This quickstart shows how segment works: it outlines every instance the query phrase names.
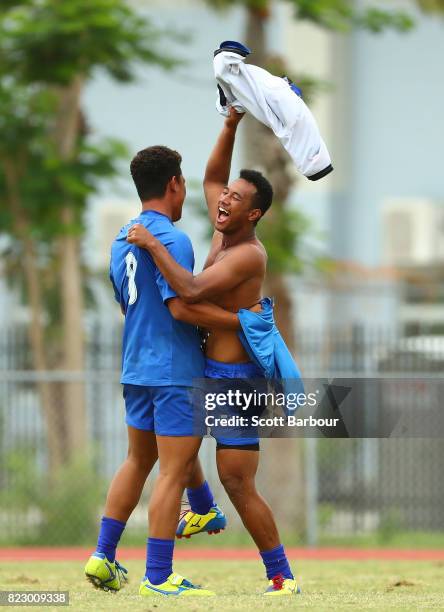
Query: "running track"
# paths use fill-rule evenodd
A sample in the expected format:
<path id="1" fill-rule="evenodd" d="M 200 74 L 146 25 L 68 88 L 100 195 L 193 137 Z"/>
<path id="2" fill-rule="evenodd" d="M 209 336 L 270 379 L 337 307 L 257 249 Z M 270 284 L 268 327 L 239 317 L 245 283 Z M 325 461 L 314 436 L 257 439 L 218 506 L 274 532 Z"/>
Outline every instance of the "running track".
<path id="1" fill-rule="evenodd" d="M 434 549 L 360 549 L 338 548 L 287 548 L 286 552 L 289 558 L 301 560 L 310 559 L 322 561 L 341 560 L 352 560 L 357 561 L 368 560 L 425 561 L 444 561 L 444 550 Z M 0 562 L 60 561 L 83 561 L 91 554 L 92 548 L 76 547 L 67 547 L 63 548 L 55 547 L 27 547 L 25 548 L 0 548 Z M 258 560 L 258 554 L 255 549 L 241 548 L 192 548 L 188 549 L 181 547 L 175 549 L 175 559 L 190 560 Z M 125 560 L 145 560 L 145 548 L 137 548 L 121 547 L 119 551 L 119 558 Z"/>

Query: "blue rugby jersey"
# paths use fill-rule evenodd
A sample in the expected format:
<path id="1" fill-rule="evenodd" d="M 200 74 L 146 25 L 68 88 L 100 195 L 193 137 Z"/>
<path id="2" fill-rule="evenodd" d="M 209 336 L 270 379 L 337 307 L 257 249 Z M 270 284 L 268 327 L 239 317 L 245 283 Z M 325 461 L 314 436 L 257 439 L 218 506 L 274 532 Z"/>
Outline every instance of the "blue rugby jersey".
<path id="1" fill-rule="evenodd" d="M 147 251 L 127 242 L 126 237 L 129 228 L 136 223 L 142 224 L 161 241 L 178 263 L 191 272 L 194 268 L 194 253 L 190 239 L 185 233 L 177 229 L 168 217 L 155 211 L 142 211 L 139 216 L 121 229 L 111 247 L 110 279 L 113 285 L 116 299 L 120 304 L 125 316 L 122 353 L 122 383 L 147 386 L 191 385 L 194 378 L 204 378 L 204 358 L 200 348 L 200 340 L 196 327 L 173 319 L 165 302 L 176 295 L 154 264 L 152 257 Z"/>

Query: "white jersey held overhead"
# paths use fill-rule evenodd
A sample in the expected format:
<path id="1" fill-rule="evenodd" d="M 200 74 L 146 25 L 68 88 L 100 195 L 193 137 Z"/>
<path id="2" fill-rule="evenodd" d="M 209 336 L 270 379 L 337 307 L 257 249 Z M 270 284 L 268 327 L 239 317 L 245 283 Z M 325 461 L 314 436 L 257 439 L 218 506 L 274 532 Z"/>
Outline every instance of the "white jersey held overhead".
<path id="1" fill-rule="evenodd" d="M 232 41 L 224 41 L 215 53 L 213 64 L 216 80 L 218 84 L 219 94 L 216 104 L 217 110 L 224 116 L 229 115 L 229 105 L 241 112 L 247 111 L 263 124 L 271 128 L 293 160 L 298 170 L 309 179 L 315 181 L 321 179 L 332 171 L 331 159 L 326 146 L 320 134 L 316 121 L 311 112 L 297 92 L 297 88 L 285 78 L 274 76 L 260 67 L 243 63 L 250 50 L 242 44 Z"/>

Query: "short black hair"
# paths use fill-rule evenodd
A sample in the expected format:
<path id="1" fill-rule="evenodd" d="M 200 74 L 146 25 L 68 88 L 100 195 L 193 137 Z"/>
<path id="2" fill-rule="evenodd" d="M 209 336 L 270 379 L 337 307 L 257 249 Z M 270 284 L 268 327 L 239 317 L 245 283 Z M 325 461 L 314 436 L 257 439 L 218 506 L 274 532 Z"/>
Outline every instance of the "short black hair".
<path id="1" fill-rule="evenodd" d="M 165 195 L 167 185 L 173 176 L 179 178 L 182 174 L 180 165 L 181 165 L 182 158 L 179 153 L 165 146 L 151 146 L 138 152 L 132 160 L 130 165 L 130 169 L 139 197 L 142 202 L 155 198 L 161 197 Z"/>
<path id="2" fill-rule="evenodd" d="M 245 180 L 255 186 L 256 192 L 253 197 L 252 206 L 254 208 L 259 208 L 262 212 L 261 219 L 270 207 L 273 199 L 273 190 L 270 183 L 259 171 L 246 169 L 242 169 L 240 173 L 240 178 Z"/>

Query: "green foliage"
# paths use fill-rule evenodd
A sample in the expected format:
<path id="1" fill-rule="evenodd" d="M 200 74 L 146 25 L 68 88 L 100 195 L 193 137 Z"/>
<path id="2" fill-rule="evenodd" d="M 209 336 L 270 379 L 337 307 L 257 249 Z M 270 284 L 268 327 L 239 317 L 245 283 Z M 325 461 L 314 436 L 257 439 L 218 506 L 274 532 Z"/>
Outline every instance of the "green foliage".
<path id="1" fill-rule="evenodd" d="M 2 449 L 1 457 L 2 469 L 5 481 L 0 489 L 0 507 L 6 511 L 10 511 L 14 512 L 27 510 L 29 506 L 37 502 L 40 496 L 40 482 L 36 475 L 36 448 L 31 445 L 17 445 L 17 446 L 9 451 Z"/>
<path id="2" fill-rule="evenodd" d="M 327 29 L 346 32 L 355 27 L 366 29 L 377 34 L 388 27 L 399 31 L 405 31 L 413 28 L 413 19 L 403 11 L 389 11 L 374 7 L 368 7 L 361 10 L 355 0 L 287 0 L 294 8 L 295 17 L 302 20 L 307 20 Z M 216 9 L 226 9 L 236 5 L 242 5 L 246 7 L 266 14 L 271 4 L 271 0 L 205 0 L 208 5 Z M 423 3 L 441 3 L 443 0 L 422 0 Z"/>
<path id="3" fill-rule="evenodd" d="M 84 210 L 87 197 L 96 192 L 99 179 L 110 179 L 116 174 L 120 160 L 127 155 L 126 147 L 119 141 L 111 139 L 102 139 L 97 145 L 81 140 L 76 148 L 74 158 L 67 161 L 59 158 L 51 144 L 37 138 L 35 142 L 30 142 L 31 147 L 27 153 L 27 162 L 22 164 L 20 181 L 17 186 L 31 235 L 33 239 L 36 253 L 36 265 L 40 273 L 40 284 L 45 300 L 48 341 L 58 341 L 60 331 L 57 326 L 61 316 L 59 273 L 59 246 L 55 238 L 65 235 L 81 235 L 84 230 Z M 4 255 L 6 278 L 10 287 L 19 290 L 23 300 L 27 300 L 23 277 L 23 253 L 21 240 L 15 240 L 10 243 L 7 251 Z M 15 219 L 9 207 L 0 205 L 0 231 L 14 237 L 16 233 Z M 73 222 L 69 225 L 60 223 L 60 203 L 68 200 L 71 208 L 74 212 Z M 2 191 L 2 176 L 0 171 L 0 195 Z"/>
<path id="4" fill-rule="evenodd" d="M 0 538 L 14 544 L 27 543 L 48 545 L 59 544 L 69 545 L 91 542 L 96 535 L 98 510 L 103 499 L 106 484 L 93 471 L 91 457 L 84 456 L 76 458 L 58 470 L 54 484 L 49 489 L 47 477 L 39 466 L 37 448 L 22 444 L 2 452 L 1 459 L 4 482 L 0 484 L 0 506 L 5 514 L 16 517 L 17 533 L 9 533 Z M 27 514 L 31 509 L 37 520 L 32 527 L 24 527 L 28 522 L 26 518 Z"/>
<path id="5" fill-rule="evenodd" d="M 70 0 L 64 3 L 57 0 L 35 0 L 24 2 L 9 2 L 10 10 L 3 9 L 2 46 L 6 51 L 3 70 L 14 75 L 25 83 L 40 82 L 67 85 L 78 75 L 89 76 L 95 68 L 105 69 L 114 78 L 121 81 L 131 80 L 134 76 L 134 59 L 171 68 L 175 63 L 174 59 L 159 50 L 157 46 L 161 33 L 155 30 L 150 21 L 134 12 L 127 3 L 121 0 Z"/>
<path id="6" fill-rule="evenodd" d="M 267 267 L 269 273 L 277 272 L 282 273 L 300 273 L 303 265 L 303 257 L 300 252 L 301 246 L 301 237 L 305 236 L 310 226 L 308 218 L 299 211 L 286 209 L 273 202 L 273 211 L 268 213 L 266 218 L 258 224 L 257 231 L 259 239 L 263 242 L 268 254 L 268 263 Z"/>
<path id="7" fill-rule="evenodd" d="M 103 481 L 99 479 L 92 469 L 92 460 L 88 457 L 82 457 L 72 461 L 58 471 L 56 482 L 46 494 L 40 496 L 40 507 L 44 518 L 38 534 L 38 542 L 47 545 L 64 543 L 69 545 L 89 542 L 93 541 L 97 531 L 97 516 L 105 491 L 105 486 Z"/>
<path id="8" fill-rule="evenodd" d="M 6 14 L 8 10 L 12 8 L 16 8 L 21 6 L 23 7 L 32 3 L 33 0 L 2 0 L 2 2 L 0 6 L 0 17 L 5 14 Z"/>
<path id="9" fill-rule="evenodd" d="M 433 13 L 444 13 L 444 0 L 417 0 L 417 3 L 422 10 L 426 12 Z"/>
<path id="10" fill-rule="evenodd" d="M 126 148 L 121 142 L 111 139 L 103 139 L 97 146 L 84 141 L 79 142 L 73 159 L 63 160 L 58 156 L 52 144 L 38 139 L 27 142 L 31 149 L 24 152 L 22 164 L 19 154 L 17 161 L 20 182 L 17 187 L 30 229 L 35 240 L 52 244 L 56 236 L 69 233 L 81 233 L 83 229 L 83 214 L 86 198 L 97 190 L 97 180 L 114 176 L 120 159 L 126 155 Z M 3 206 L 0 215 L 0 232 L 11 234 L 15 232 L 14 217 L 10 209 Z M 70 227 L 60 224 L 60 204 L 67 201 L 76 213 L 74 224 Z M 3 183 L 0 178 L 0 190 Z"/>
<path id="11" fill-rule="evenodd" d="M 34 87 L 18 87 L 16 82 L 12 77 L 0 73 L 0 129 L 2 136 L 0 140 L 0 154 L 9 155 L 13 152 L 19 151 L 29 147 L 31 142 L 33 151 L 38 143 L 38 139 L 44 137 L 50 127 L 50 118 L 55 113 L 56 105 L 55 95 L 47 90 Z"/>
<path id="12" fill-rule="evenodd" d="M 233 5 L 242 5 L 248 8 L 259 10 L 266 10 L 270 3 L 270 0 L 205 0 L 206 4 L 207 4 L 212 8 L 216 10 L 225 10 L 233 7 Z"/>
<path id="13" fill-rule="evenodd" d="M 378 33 L 387 28 L 391 28 L 401 31 L 406 31 L 413 27 L 413 19 L 403 11 L 391 11 L 383 10 L 377 7 L 367 7 L 362 10 L 358 8 L 358 3 L 353 0 L 288 0 L 294 6 L 295 17 L 313 22 L 325 28 L 338 31 L 346 32 L 355 27 L 366 29 L 373 32 Z"/>
<path id="14" fill-rule="evenodd" d="M 50 240 L 62 232 L 82 232 L 81 218 L 88 196 L 97 191 L 99 180 L 116 174 L 118 160 L 128 152 L 120 141 L 106 139 L 92 144 L 89 140 L 84 120 L 81 116 L 76 139 L 68 160 L 61 156 L 54 137 L 60 112 L 60 89 L 46 85 L 69 85 L 76 76 L 88 77 L 95 68 L 102 68 L 119 80 L 129 80 L 134 77 L 135 61 L 141 61 L 170 68 L 175 62 L 156 48 L 161 32 L 154 32 L 151 23 L 134 13 L 124 0 L 71 0 L 65 3 L 54 0 L 22 0 L 3 4 L 0 13 L 0 128 L 2 135 L 0 143 L 0 200 L 7 204 L 0 209 L 0 232 L 14 233 L 17 211 L 13 212 L 10 205 L 11 185 L 7 184 L 8 171 L 15 173 L 12 178 L 35 240 Z M 61 205 L 75 209 L 75 221 L 72 227 L 64 227 L 60 222 Z"/>
<path id="15" fill-rule="evenodd" d="M 122 142 L 111 139 L 90 139 L 85 118 L 75 96 L 72 112 L 76 123 L 73 142 L 68 151 L 63 153 L 60 145 L 67 93 L 73 92 L 72 83 L 80 83 L 80 89 L 94 71 L 101 69 L 120 82 L 135 79 L 137 65 L 142 62 L 168 68 L 176 64 L 175 60 L 160 48 L 164 32 L 155 29 L 150 21 L 133 10 L 125 0 L 8 0 L 0 5 L 0 142 L 0 233 L 12 238 L 7 248 L 7 276 L 21 288 L 25 286 L 23 272 L 22 242 L 25 234 L 33 244 L 47 319 L 50 325 L 58 321 L 60 306 L 60 284 L 55 281 L 59 276 L 60 246 L 58 239 L 67 234 L 80 236 L 84 230 L 83 216 L 89 196 L 97 192 L 102 181 L 117 174 L 120 160 L 128 154 Z M 62 220 L 61 211 L 70 209 L 71 215 L 69 225 Z M 50 329 L 48 336 L 57 338 L 57 331 Z"/>
<path id="16" fill-rule="evenodd" d="M 374 33 L 380 33 L 386 29 L 390 28 L 401 32 L 405 32 L 413 28 L 414 24 L 413 19 L 405 13 L 400 11 L 388 12 L 378 8 L 369 8 L 361 14 L 358 14 L 354 16 L 352 23 L 356 26 Z"/>

